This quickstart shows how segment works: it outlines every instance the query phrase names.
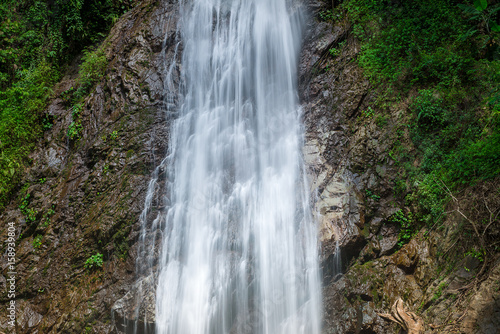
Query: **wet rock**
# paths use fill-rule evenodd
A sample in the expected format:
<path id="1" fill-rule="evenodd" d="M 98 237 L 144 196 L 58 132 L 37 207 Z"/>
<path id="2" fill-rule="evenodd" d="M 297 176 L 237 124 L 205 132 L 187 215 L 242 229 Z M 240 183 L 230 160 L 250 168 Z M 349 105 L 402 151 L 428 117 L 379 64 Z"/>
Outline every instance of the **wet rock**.
<path id="1" fill-rule="evenodd" d="M 111 309 L 113 319 L 117 330 L 124 333 L 153 333 L 155 329 L 155 309 L 156 305 L 155 286 L 155 280 L 152 274 L 147 277 L 139 279 L 130 289 L 124 297 L 115 302 Z"/>
<path id="2" fill-rule="evenodd" d="M 380 241 L 379 240 L 380 248 L 380 256 L 387 255 L 391 253 L 396 248 L 398 241 L 398 230 L 396 226 L 392 224 L 384 224 L 381 228 L 379 233 L 377 237 Z"/>
<path id="3" fill-rule="evenodd" d="M 480 285 L 479 291 L 475 294 L 470 303 L 470 307 L 465 317 L 460 330 L 463 333 L 482 333 L 489 334 L 498 333 L 500 326 L 500 264 L 497 262 L 488 278 Z"/>
<path id="4" fill-rule="evenodd" d="M 380 217 L 376 217 L 371 220 L 370 221 L 368 225 L 372 234 L 378 234 L 380 229 L 382 226 L 384 222 L 384 219 Z"/>
<path id="5" fill-rule="evenodd" d="M 37 326 L 42 320 L 42 315 L 36 312 L 29 303 L 21 302 L 17 305 L 20 311 L 22 311 L 17 314 L 21 314 L 17 320 L 20 326 L 23 331 L 27 331 Z"/>
<path id="6" fill-rule="evenodd" d="M 116 23 L 102 47 L 106 54 L 108 65 L 104 75 L 85 99 L 81 113 L 82 129 L 79 140 L 70 140 L 67 136 L 72 109 L 57 96 L 75 85 L 78 74 L 77 63 L 73 64 L 55 90 L 55 98 L 49 103 L 48 112 L 54 119 L 52 128 L 44 133 L 44 139 L 30 156 L 33 161 L 20 185 L 21 190 L 0 217 L 1 222 L 13 221 L 15 225 L 18 244 L 16 248 L 19 296 L 27 306 L 20 309 L 18 333 L 70 333 L 81 334 L 90 328 L 99 333 L 109 333 L 113 330 L 111 310 L 116 301 L 123 298 L 135 281 L 135 254 L 137 254 L 139 221 L 150 176 L 158 159 L 166 154 L 169 136 L 168 123 L 160 102 L 164 95 L 164 72 L 166 64 L 172 65 L 173 86 L 178 87 L 177 63 L 173 61 L 176 30 L 177 2 L 148 0 L 139 3 Z M 95 254 L 103 254 L 103 268 L 85 268 L 86 261 Z M 37 217 L 34 221 L 19 209 L 20 200 L 29 194 L 26 207 Z M 0 267 L 5 268 L 8 257 L 1 256 Z M 0 229 L 0 238 L 6 240 L 7 229 Z"/>
<path id="7" fill-rule="evenodd" d="M 411 274 L 414 272 L 419 259 L 419 254 L 418 250 L 420 246 L 416 244 L 418 242 L 414 239 L 404 247 L 392 257 L 394 262 L 398 268 L 402 269 L 406 274 Z"/>

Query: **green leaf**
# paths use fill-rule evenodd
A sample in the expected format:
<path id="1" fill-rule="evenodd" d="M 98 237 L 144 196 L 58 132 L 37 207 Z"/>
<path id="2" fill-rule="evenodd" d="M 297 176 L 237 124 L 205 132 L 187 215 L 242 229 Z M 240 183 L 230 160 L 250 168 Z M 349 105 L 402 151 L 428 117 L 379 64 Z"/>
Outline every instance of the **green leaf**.
<path id="1" fill-rule="evenodd" d="M 477 10 L 482 12 L 483 11 L 487 8 L 487 0 L 475 0 L 474 2 L 474 6 Z"/>
<path id="2" fill-rule="evenodd" d="M 496 32 L 500 32 L 500 25 L 499 25 L 495 22 L 494 21 L 490 21 L 489 24 L 491 28 L 491 31 Z"/>
<path id="3" fill-rule="evenodd" d="M 472 6 L 464 4 L 458 4 L 457 6 L 462 9 L 465 13 L 470 14 L 477 15 L 481 12 Z"/>
<path id="4" fill-rule="evenodd" d="M 490 7 L 490 15 L 492 15 L 496 13 L 496 12 L 500 10 L 500 4 L 496 4 L 498 5 L 494 5 L 493 7 Z"/>

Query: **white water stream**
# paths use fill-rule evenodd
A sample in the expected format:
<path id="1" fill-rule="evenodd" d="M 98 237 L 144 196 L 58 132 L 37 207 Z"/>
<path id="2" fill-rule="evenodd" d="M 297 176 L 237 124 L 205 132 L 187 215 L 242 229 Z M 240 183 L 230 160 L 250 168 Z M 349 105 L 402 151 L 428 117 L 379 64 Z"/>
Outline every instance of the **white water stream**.
<path id="1" fill-rule="evenodd" d="M 298 1 L 284 0 L 181 0 L 182 73 L 181 104 L 171 130 L 170 151 L 166 160 L 168 212 L 153 223 L 163 230 L 156 295 L 156 332 L 162 334 L 278 334 L 320 334 L 321 304 L 318 258 L 317 227 L 311 214 L 301 153 L 302 133 L 297 96 L 297 71 L 300 48 L 303 10 Z"/>

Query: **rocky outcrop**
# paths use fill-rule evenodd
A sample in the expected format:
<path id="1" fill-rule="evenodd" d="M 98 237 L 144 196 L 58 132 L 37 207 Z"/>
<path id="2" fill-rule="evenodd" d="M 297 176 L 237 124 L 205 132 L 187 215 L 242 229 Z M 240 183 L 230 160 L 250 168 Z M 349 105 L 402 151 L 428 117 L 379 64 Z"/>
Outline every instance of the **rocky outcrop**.
<path id="1" fill-rule="evenodd" d="M 85 99 L 82 112 L 82 131 L 78 140 L 69 140 L 67 134 L 72 119 L 71 106 L 66 103 L 64 92 L 75 85 L 78 67 L 74 65 L 57 87 L 48 111 L 54 122 L 52 128 L 46 132 L 36 151 L 31 154 L 32 163 L 17 195 L 0 217 L 1 222 L 0 239 L 7 240 L 6 223 L 13 222 L 16 229 L 16 273 L 17 333 L 109 333 L 113 331 L 111 309 L 114 303 L 125 295 L 135 283 L 135 262 L 139 229 L 139 217 L 144 205 L 144 199 L 152 171 L 166 153 L 168 141 L 168 124 L 170 115 L 166 112 L 164 97 L 164 71 L 166 64 L 172 64 L 172 80 L 178 80 L 174 58 L 177 23 L 176 1 L 151 1 L 142 2 L 120 19 L 102 44 L 108 63 L 104 76 Z M 0 280 L 1 290 L 0 332 L 14 333 L 14 329 L 6 325 L 6 307 L 9 299 L 6 293 L 7 255 L 2 251 Z M 84 265 L 95 254 L 103 254 L 103 267 Z"/>
<path id="2" fill-rule="evenodd" d="M 494 329 L 499 320 L 497 301 L 500 297 L 499 289 L 492 291 L 499 259 L 493 260 L 492 269 L 484 282 L 477 282 L 473 277 L 481 270 L 477 256 L 449 252 L 457 242 L 455 236 L 461 217 L 451 216 L 442 224 L 449 227 L 444 231 L 424 229 L 406 245 L 401 240 L 401 221 L 396 217 L 406 217 L 406 209 L 397 194 L 397 182 L 406 182 L 400 177 L 398 163 L 391 154 L 397 143 L 403 144 L 410 154 L 412 149 L 405 123 L 408 100 L 387 104 L 382 108 L 376 103 L 377 91 L 364 76 L 356 61 L 361 48 L 347 19 L 323 22 L 318 14 L 337 2 L 310 1 L 309 5 L 314 19 L 310 21 L 301 60 L 300 71 L 300 90 L 305 130 L 304 158 L 309 168 L 308 173 L 312 201 L 315 205 L 320 232 L 324 292 L 324 333 L 399 333 L 401 326 L 379 315 L 391 313 L 391 308 L 400 298 L 406 306 L 405 312 L 423 320 L 426 332 L 496 333 Z M 448 260 L 454 256 L 461 256 L 461 259 Z M 487 290 L 492 296 L 486 297 Z M 488 311 L 487 305 L 494 307 Z"/>
<path id="3" fill-rule="evenodd" d="M 127 334 L 151 333 L 155 333 L 156 323 L 156 317 L 155 313 L 156 301 L 156 278 L 152 275 L 143 278 L 139 278 L 133 286 L 129 290 L 126 295 L 114 303 L 111 310 L 113 319 L 116 329 Z"/>

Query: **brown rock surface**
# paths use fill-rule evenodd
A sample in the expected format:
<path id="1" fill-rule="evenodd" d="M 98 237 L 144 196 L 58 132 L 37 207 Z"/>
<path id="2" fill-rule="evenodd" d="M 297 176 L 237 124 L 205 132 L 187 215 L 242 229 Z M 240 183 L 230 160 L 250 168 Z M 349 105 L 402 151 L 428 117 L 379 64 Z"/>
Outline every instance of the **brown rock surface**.
<path id="1" fill-rule="evenodd" d="M 7 234 L 6 224 L 13 221 L 18 235 L 16 272 L 17 333 L 110 333 L 113 329 L 111 306 L 126 294 L 135 281 L 135 259 L 139 228 L 138 219 L 144 204 L 144 198 L 152 170 L 166 152 L 168 140 L 168 119 L 163 102 L 165 61 L 172 63 L 176 30 L 176 7 L 171 1 L 142 1 L 117 22 L 103 44 L 107 57 L 108 65 L 104 76 L 85 99 L 82 114 L 83 129 L 79 140 L 69 141 L 67 137 L 68 127 L 71 121 L 71 109 L 58 96 L 76 83 L 77 67 L 71 69 L 56 88 L 55 97 L 47 109 L 55 120 L 52 130 L 47 131 L 37 150 L 31 154 L 33 163 L 26 173 L 22 190 L 1 215 L 0 239 L 5 241 Z M 1 257 L 0 331 L 12 333 L 6 323 L 6 309 L 9 299 L 6 292 L 7 258 L 5 254 Z M 98 253 L 103 254 L 104 264 L 102 268 L 85 269 L 86 259 Z M 35 221 L 28 220 L 18 208 L 25 194 L 29 194 L 27 205 L 36 215 Z"/>

